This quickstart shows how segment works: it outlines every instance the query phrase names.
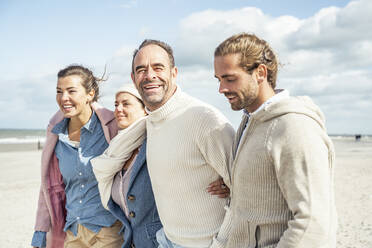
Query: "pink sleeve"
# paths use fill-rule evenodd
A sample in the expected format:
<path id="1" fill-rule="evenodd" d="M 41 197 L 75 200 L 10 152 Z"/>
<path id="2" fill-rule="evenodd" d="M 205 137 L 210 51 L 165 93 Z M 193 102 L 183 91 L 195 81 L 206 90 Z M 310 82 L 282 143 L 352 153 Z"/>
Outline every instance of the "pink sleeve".
<path id="1" fill-rule="evenodd" d="M 44 194 L 41 186 L 40 188 L 38 204 L 37 212 L 36 217 L 35 228 L 34 226 L 35 231 L 41 231 L 48 232 L 50 228 L 51 222 L 49 213 L 45 200 Z"/>

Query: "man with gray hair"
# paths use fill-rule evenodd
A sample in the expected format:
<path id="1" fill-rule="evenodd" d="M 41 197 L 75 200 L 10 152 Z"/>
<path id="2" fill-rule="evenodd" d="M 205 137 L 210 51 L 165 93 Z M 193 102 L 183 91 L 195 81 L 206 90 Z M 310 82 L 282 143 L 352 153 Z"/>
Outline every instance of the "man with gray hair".
<path id="1" fill-rule="evenodd" d="M 164 42 L 153 40 L 145 40 L 134 53 L 132 65 L 132 79 L 143 100 L 149 115 L 146 121 L 147 139 L 147 163 L 156 203 L 163 228 L 157 232 L 157 237 L 160 247 L 198 247 L 202 248 L 210 247 L 214 238 L 218 233 L 225 214 L 225 206 L 228 200 L 210 195 L 206 190 L 210 182 L 222 177 L 229 186 L 230 180 L 228 165 L 230 161 L 234 130 L 225 117 L 216 109 L 186 94 L 177 86 L 176 81 L 178 70 L 175 65 L 172 49 Z"/>

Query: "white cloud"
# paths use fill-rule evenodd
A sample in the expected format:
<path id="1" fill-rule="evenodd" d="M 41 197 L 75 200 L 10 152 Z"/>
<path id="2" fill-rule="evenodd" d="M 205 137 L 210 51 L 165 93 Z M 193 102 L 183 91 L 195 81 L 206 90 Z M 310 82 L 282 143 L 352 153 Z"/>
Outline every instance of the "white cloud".
<path id="1" fill-rule="evenodd" d="M 304 48 L 311 49 L 337 49 L 349 46 L 352 43 L 364 40 L 370 40 L 372 35 L 372 31 L 370 28 L 370 23 L 372 23 L 372 17 L 371 13 L 372 7 L 372 1 L 364 0 L 351 2 L 343 9 L 332 7 L 323 9 L 312 17 L 305 20 L 304 21 L 298 31 L 294 33 L 290 38 L 290 44 L 298 49 Z"/>
<path id="2" fill-rule="evenodd" d="M 33 77 L 2 81 L 0 85 L 0 111 L 5 118 L 2 121 L 1 126 L 11 128 L 17 127 L 36 128 L 45 127 L 46 123 L 53 112 L 57 108 L 57 104 L 55 102 L 55 94 L 56 76 L 48 74 L 48 75 Z"/>
<path id="3" fill-rule="evenodd" d="M 274 47 L 278 50 L 283 50 L 283 41 L 287 35 L 292 33 L 298 29 L 303 21 L 291 16 L 283 16 L 275 18 L 264 14 L 260 9 L 252 7 L 247 8 L 225 11 L 208 10 L 190 15 L 180 22 L 180 33 L 176 44 L 176 48 L 179 54 L 178 62 L 182 65 L 192 65 L 196 63 L 207 65 L 209 66 L 213 58 L 214 49 L 218 44 L 231 35 L 241 32 L 245 32 L 254 33 L 261 37 L 263 37 Z"/>
<path id="4" fill-rule="evenodd" d="M 127 9 L 137 6 L 138 3 L 137 0 L 127 0 L 129 1 L 124 1 L 126 2 L 119 5 L 122 9 L 123 8 Z"/>
<path id="5" fill-rule="evenodd" d="M 205 92 L 213 92 L 217 95 L 217 88 L 213 79 L 212 65 L 214 49 L 218 44 L 231 35 L 240 32 L 251 32 L 268 41 L 279 55 L 279 60 L 285 65 L 280 69 L 278 87 L 284 87 L 290 89 L 293 94 L 308 94 L 319 104 L 326 114 L 331 133 L 350 132 L 372 133 L 372 119 L 366 113 L 372 109 L 372 52 L 372 30 L 369 25 L 372 21 L 372 1 L 364 0 L 351 2 L 343 8 L 330 7 L 323 9 L 306 19 L 300 19 L 290 16 L 272 17 L 255 8 L 247 8 L 225 11 L 208 10 L 192 14 L 181 21 L 180 26 L 181 30 L 176 43 L 176 61 L 181 67 L 180 74 L 185 73 L 182 77 L 189 88 L 202 86 Z M 215 98 L 209 95 L 207 100 L 216 105 Z M 357 119 L 348 118 L 349 115 Z M 226 115 L 231 114 L 224 111 Z"/>
<path id="6" fill-rule="evenodd" d="M 207 10 L 191 14 L 180 21 L 173 45 L 176 63 L 179 67 L 179 84 L 187 92 L 218 107 L 237 127 L 241 113 L 231 111 L 227 101 L 218 92 L 218 81 L 214 79 L 213 62 L 213 55 L 215 47 L 226 38 L 238 32 L 251 32 L 268 41 L 277 53 L 283 66 L 279 71 L 278 86 L 287 88 L 295 95 L 309 94 L 326 114 L 329 133 L 372 133 L 372 117 L 368 114 L 372 108 L 372 33 L 370 26 L 372 19 L 372 1 L 368 0 L 351 1 L 345 8 L 328 7 L 305 19 L 301 19 L 291 16 L 273 17 L 253 7 L 223 11 Z M 38 79 L 30 77 L 2 80 L 0 88 L 0 111 L 12 117 L 14 109 L 19 116 L 31 113 L 42 121 L 33 120 L 34 126 L 44 126 L 50 114 L 40 117 L 47 112 L 53 112 L 57 106 L 50 103 L 54 101 L 54 91 L 56 66 L 41 68 Z M 116 89 L 123 83 L 130 82 L 132 54 L 136 45 L 125 44 L 108 60 L 109 81 L 102 85 L 102 103 L 112 109 L 113 95 Z M 145 26 L 138 30 L 140 35 L 148 35 L 149 31 Z M 133 7 L 137 1 L 129 1 Z"/>

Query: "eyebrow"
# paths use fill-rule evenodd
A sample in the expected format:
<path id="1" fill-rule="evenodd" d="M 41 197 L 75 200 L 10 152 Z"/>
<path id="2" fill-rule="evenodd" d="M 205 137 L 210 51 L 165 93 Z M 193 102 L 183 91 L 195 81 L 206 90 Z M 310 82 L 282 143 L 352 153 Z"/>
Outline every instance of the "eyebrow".
<path id="1" fill-rule="evenodd" d="M 155 63 L 150 65 L 152 66 L 150 67 L 157 67 L 158 66 L 165 67 L 165 65 L 161 63 Z M 144 65 L 140 65 L 135 67 L 135 71 L 137 71 L 138 70 L 147 67 Z"/>
<path id="2" fill-rule="evenodd" d="M 233 76 L 237 76 L 234 74 L 225 74 L 221 76 L 221 78 L 225 78 Z M 218 79 L 217 75 L 214 75 L 214 77 Z"/>
<path id="3" fill-rule="evenodd" d="M 70 87 L 66 88 L 67 90 L 71 89 L 75 89 L 77 87 Z M 56 88 L 57 90 L 60 89 L 60 90 L 62 89 L 57 86 Z"/>
<path id="4" fill-rule="evenodd" d="M 164 67 L 164 64 L 160 63 L 155 63 L 150 66 L 155 67 L 159 66 Z"/>
<path id="5" fill-rule="evenodd" d="M 146 68 L 145 67 L 144 65 L 140 65 L 135 67 L 135 71 L 136 71 L 142 68 Z"/>

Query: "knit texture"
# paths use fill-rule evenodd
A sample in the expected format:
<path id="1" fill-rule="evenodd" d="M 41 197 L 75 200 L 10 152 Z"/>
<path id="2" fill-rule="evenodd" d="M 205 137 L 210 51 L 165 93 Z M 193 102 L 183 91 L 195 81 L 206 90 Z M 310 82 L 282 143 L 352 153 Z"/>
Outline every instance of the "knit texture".
<path id="1" fill-rule="evenodd" d="M 232 189 L 231 211 L 230 220 L 224 220 L 227 225 L 226 230 L 230 230 L 230 234 L 221 235 L 220 241 L 224 242 L 228 239 L 226 247 L 234 248 L 238 247 L 267 248 L 275 247 L 280 248 L 335 247 L 336 227 L 337 223 L 333 189 L 334 149 L 332 143 L 325 130 L 323 115 L 315 104 L 307 97 L 296 98 L 292 97 L 269 105 L 256 113 L 251 115 L 238 147 L 237 144 L 243 128 L 238 129 L 234 150 L 235 158 L 233 165 L 232 180 L 233 184 Z M 242 124 L 247 120 L 244 116 Z"/>
<path id="2" fill-rule="evenodd" d="M 210 195 L 206 190 L 209 184 L 221 176 L 227 184 L 230 184 L 229 170 L 228 165 L 231 158 L 231 150 L 234 134 L 234 130 L 225 117 L 216 109 L 184 93 L 178 88 L 174 95 L 160 108 L 150 113 L 147 122 L 147 158 L 148 168 L 153 188 L 156 203 L 164 230 L 168 238 L 176 244 L 188 247 L 208 247 L 211 243 L 213 238 L 218 232 L 225 214 L 224 206 L 227 200 Z"/>
<path id="3" fill-rule="evenodd" d="M 92 168 L 98 183 L 98 187 L 101 199 L 102 204 L 106 210 L 108 208 L 108 203 L 111 195 L 111 191 L 114 178 L 117 173 L 122 170 L 122 168 L 125 163 L 131 156 L 134 150 L 140 146 L 143 142 L 146 136 L 146 132 L 145 128 L 146 126 L 145 122 L 146 116 L 137 120 L 133 123 L 127 128 L 119 131 L 118 135 L 112 139 L 110 143 L 108 148 L 100 156 L 96 157 L 91 160 Z"/>

